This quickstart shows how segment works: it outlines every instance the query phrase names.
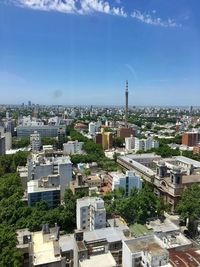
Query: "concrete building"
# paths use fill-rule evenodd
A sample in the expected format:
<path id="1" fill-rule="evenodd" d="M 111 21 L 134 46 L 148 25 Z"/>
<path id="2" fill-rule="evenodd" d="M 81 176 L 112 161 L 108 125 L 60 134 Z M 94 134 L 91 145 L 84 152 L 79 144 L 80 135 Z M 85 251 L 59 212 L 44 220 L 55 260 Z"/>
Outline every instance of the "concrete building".
<path id="1" fill-rule="evenodd" d="M 86 180 L 88 185 L 90 188 L 93 187 L 98 187 L 96 188 L 100 189 L 102 181 L 100 176 L 98 175 L 89 175 Z"/>
<path id="2" fill-rule="evenodd" d="M 36 232 L 31 232 L 26 229 L 17 230 L 17 235 L 18 243 L 17 247 L 24 256 L 23 267 L 33 266 L 64 267 L 95 267 L 110 267 L 121 266 L 122 262 L 122 241 L 127 239 L 124 234 L 125 227 L 107 227 L 107 228 L 84 232 L 76 230 L 74 234 L 66 235 L 59 235 L 59 228 L 57 225 L 53 228 L 49 228 L 48 225 L 43 225 L 42 231 Z"/>
<path id="3" fill-rule="evenodd" d="M 27 187 L 28 205 L 33 207 L 36 203 L 42 201 L 40 200 L 45 200 L 50 208 L 54 208 L 58 206 L 60 204 L 61 200 L 61 192 L 59 182 L 59 178 L 56 176 L 50 176 L 45 178 L 41 178 L 38 180 L 32 180 L 27 183 Z"/>
<path id="4" fill-rule="evenodd" d="M 84 142 L 78 142 L 77 140 L 75 141 L 68 141 L 68 142 L 63 144 L 63 153 L 66 155 L 81 154 L 83 153 L 82 149 Z"/>
<path id="5" fill-rule="evenodd" d="M 0 156 L 1 156 L 5 155 L 6 149 L 6 144 L 5 137 L 1 135 L 1 132 L 0 135 Z"/>
<path id="6" fill-rule="evenodd" d="M 98 128 L 95 122 L 90 122 L 89 125 L 89 134 L 91 135 L 95 135 L 95 134 L 98 130 Z"/>
<path id="7" fill-rule="evenodd" d="M 17 137 L 21 138 L 22 137 L 28 137 L 36 131 L 40 134 L 41 137 L 57 137 L 58 135 L 58 130 L 61 128 L 65 129 L 65 126 L 55 125 L 38 125 L 34 126 L 18 126 L 16 127 L 17 133 Z"/>
<path id="8" fill-rule="evenodd" d="M 159 146 L 159 142 L 153 139 L 154 138 L 141 139 L 135 138 L 135 152 L 140 151 L 147 151 L 153 148 L 158 148 Z"/>
<path id="9" fill-rule="evenodd" d="M 142 187 L 142 179 L 138 176 L 135 175 L 133 171 L 126 171 L 126 174 L 121 173 L 117 172 L 113 172 L 109 173 L 110 178 L 109 179 L 109 185 L 112 190 L 122 188 L 125 190 L 125 194 L 126 196 L 130 195 L 132 189 L 134 188 L 141 189 Z"/>
<path id="10" fill-rule="evenodd" d="M 38 180 L 41 178 L 51 176 L 56 176 L 59 182 L 61 193 L 61 199 L 63 199 L 64 195 L 65 189 L 68 188 L 72 179 L 72 164 L 69 157 L 65 156 L 66 157 L 51 157 L 49 158 L 45 157 L 42 153 L 40 154 L 34 155 L 33 158 L 28 160 L 28 180 Z"/>
<path id="11" fill-rule="evenodd" d="M 30 135 L 30 143 L 32 152 L 38 152 L 40 150 L 41 146 L 41 139 L 40 135 L 36 130 L 34 133 Z"/>
<path id="12" fill-rule="evenodd" d="M 129 151 L 133 150 L 135 147 L 135 136 L 134 138 L 132 134 L 130 137 L 126 137 L 125 140 L 125 149 Z"/>
<path id="13" fill-rule="evenodd" d="M 76 207 L 77 207 L 76 211 L 77 229 L 82 230 L 91 230 L 103 228 L 106 226 L 106 211 L 104 206 L 104 202 L 101 198 L 93 197 L 86 197 L 77 200 Z"/>
<path id="14" fill-rule="evenodd" d="M 123 249 L 122 256 L 123 262 L 123 267 L 136 267 L 140 266 L 147 267 L 151 267 L 166 266 L 169 262 L 169 252 L 164 248 L 162 243 L 159 239 L 159 238 L 154 235 L 148 235 L 150 236 L 146 236 L 134 239 L 128 240 L 123 241 Z"/>

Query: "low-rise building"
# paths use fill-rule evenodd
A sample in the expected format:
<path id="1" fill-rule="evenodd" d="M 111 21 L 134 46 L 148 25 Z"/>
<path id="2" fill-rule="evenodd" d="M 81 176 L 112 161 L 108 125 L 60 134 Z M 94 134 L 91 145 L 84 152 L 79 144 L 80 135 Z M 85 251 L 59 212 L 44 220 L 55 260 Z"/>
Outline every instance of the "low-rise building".
<path id="1" fill-rule="evenodd" d="M 153 267 L 164 266 L 168 264 L 169 262 L 169 252 L 164 247 L 162 243 L 159 239 L 159 238 L 154 235 L 150 235 L 148 236 L 140 237 L 135 239 L 127 240 L 123 241 L 123 252 L 122 256 L 123 262 L 123 267 L 138 267 L 136 266 Z"/>
<path id="2" fill-rule="evenodd" d="M 88 185 L 90 186 L 88 187 L 98 187 L 96 188 L 100 189 L 102 181 L 101 180 L 100 176 L 98 175 L 89 175 L 86 180 Z"/>

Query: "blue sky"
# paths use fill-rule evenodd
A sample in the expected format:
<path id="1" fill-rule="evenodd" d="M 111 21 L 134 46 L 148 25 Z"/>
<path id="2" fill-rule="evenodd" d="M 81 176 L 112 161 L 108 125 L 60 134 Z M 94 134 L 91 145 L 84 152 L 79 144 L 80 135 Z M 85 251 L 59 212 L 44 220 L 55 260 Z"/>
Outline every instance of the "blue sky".
<path id="1" fill-rule="evenodd" d="M 200 0 L 106 0 L 0 0 L 0 103 L 14 103 L 19 104 L 30 100 L 35 103 L 44 104 L 87 104 L 120 105 L 124 103 L 125 80 L 129 79 L 130 105 L 199 105 L 200 90 Z"/>

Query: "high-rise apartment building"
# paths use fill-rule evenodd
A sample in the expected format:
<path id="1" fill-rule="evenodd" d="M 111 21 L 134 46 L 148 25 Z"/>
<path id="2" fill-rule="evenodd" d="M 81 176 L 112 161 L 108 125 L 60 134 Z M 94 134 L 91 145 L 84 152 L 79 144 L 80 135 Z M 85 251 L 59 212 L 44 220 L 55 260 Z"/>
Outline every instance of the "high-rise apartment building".
<path id="1" fill-rule="evenodd" d="M 185 132 L 187 133 L 183 133 L 182 136 L 182 145 L 185 145 L 191 147 L 198 145 L 200 142 L 200 133 L 198 132 Z"/>
<path id="2" fill-rule="evenodd" d="M 40 150 L 41 146 L 41 141 L 40 134 L 36 131 L 34 131 L 34 133 L 30 135 L 30 143 L 32 152 L 38 152 Z"/>
<path id="3" fill-rule="evenodd" d="M 39 154 L 34 157 L 34 158 L 29 160 L 28 163 L 28 180 L 37 180 L 46 177 L 48 178 L 49 176 L 53 177 L 57 179 L 59 183 L 61 192 L 61 199 L 63 199 L 66 187 L 67 188 L 69 188 L 70 183 L 72 179 L 72 164 L 69 157 L 67 157 L 47 158 Z"/>
<path id="4" fill-rule="evenodd" d="M 0 156 L 5 155 L 6 148 L 5 147 L 5 143 L 6 145 L 5 141 L 5 137 L 1 135 L 1 132 L 0 135 Z"/>
<path id="5" fill-rule="evenodd" d="M 91 231 L 96 229 L 100 229 L 106 227 L 106 212 L 103 199 L 95 197 L 86 197 L 77 200 L 76 207 L 77 207 L 76 211 L 77 229 L 80 230 L 89 230 Z"/>
<path id="6" fill-rule="evenodd" d="M 131 136 L 132 137 L 126 137 L 125 140 L 125 146 L 126 150 L 128 150 L 129 151 L 134 149 L 135 147 L 135 137 Z"/>

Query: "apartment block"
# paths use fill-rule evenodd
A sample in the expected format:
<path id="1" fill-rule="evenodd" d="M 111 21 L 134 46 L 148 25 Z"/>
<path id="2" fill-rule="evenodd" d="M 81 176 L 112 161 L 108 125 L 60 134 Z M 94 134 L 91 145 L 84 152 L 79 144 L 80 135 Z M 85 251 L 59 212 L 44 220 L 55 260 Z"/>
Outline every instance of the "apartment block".
<path id="1" fill-rule="evenodd" d="M 126 171 L 126 174 L 121 173 L 117 172 L 113 172 L 109 173 L 109 185 L 112 190 L 122 188 L 125 190 L 125 194 L 126 196 L 130 195 L 132 189 L 134 188 L 141 189 L 142 187 L 142 179 L 138 176 L 132 171 Z"/>
<path id="2" fill-rule="evenodd" d="M 187 133 L 183 133 L 182 136 L 182 145 L 183 145 L 191 147 L 198 145 L 200 142 L 200 133 L 198 132 L 185 132 Z"/>
<path id="3" fill-rule="evenodd" d="M 41 146 L 41 139 L 40 134 L 36 131 L 34 131 L 34 133 L 30 135 L 30 143 L 32 152 L 38 152 L 40 150 Z"/>
<path id="4" fill-rule="evenodd" d="M 78 142 L 77 140 L 75 141 L 68 141 L 68 142 L 63 144 L 63 153 L 66 155 L 81 154 L 83 152 L 82 149 L 84 142 Z"/>
<path id="5" fill-rule="evenodd" d="M 42 153 L 40 154 L 34 155 L 33 158 L 28 160 L 28 180 L 38 180 L 42 178 L 46 177 L 46 179 L 53 177 L 59 181 L 56 183 L 60 185 L 61 196 L 61 199 L 63 199 L 66 187 L 67 188 L 69 188 L 70 182 L 72 179 L 72 164 L 69 157 L 65 156 L 61 157 L 45 157 Z"/>
<path id="6" fill-rule="evenodd" d="M 77 225 L 77 229 L 82 230 L 91 230 L 103 228 L 106 226 L 106 211 L 104 206 L 104 202 L 101 198 L 93 197 L 87 197 L 79 199 L 78 198 L 76 205 L 77 209 L 76 214 Z"/>

